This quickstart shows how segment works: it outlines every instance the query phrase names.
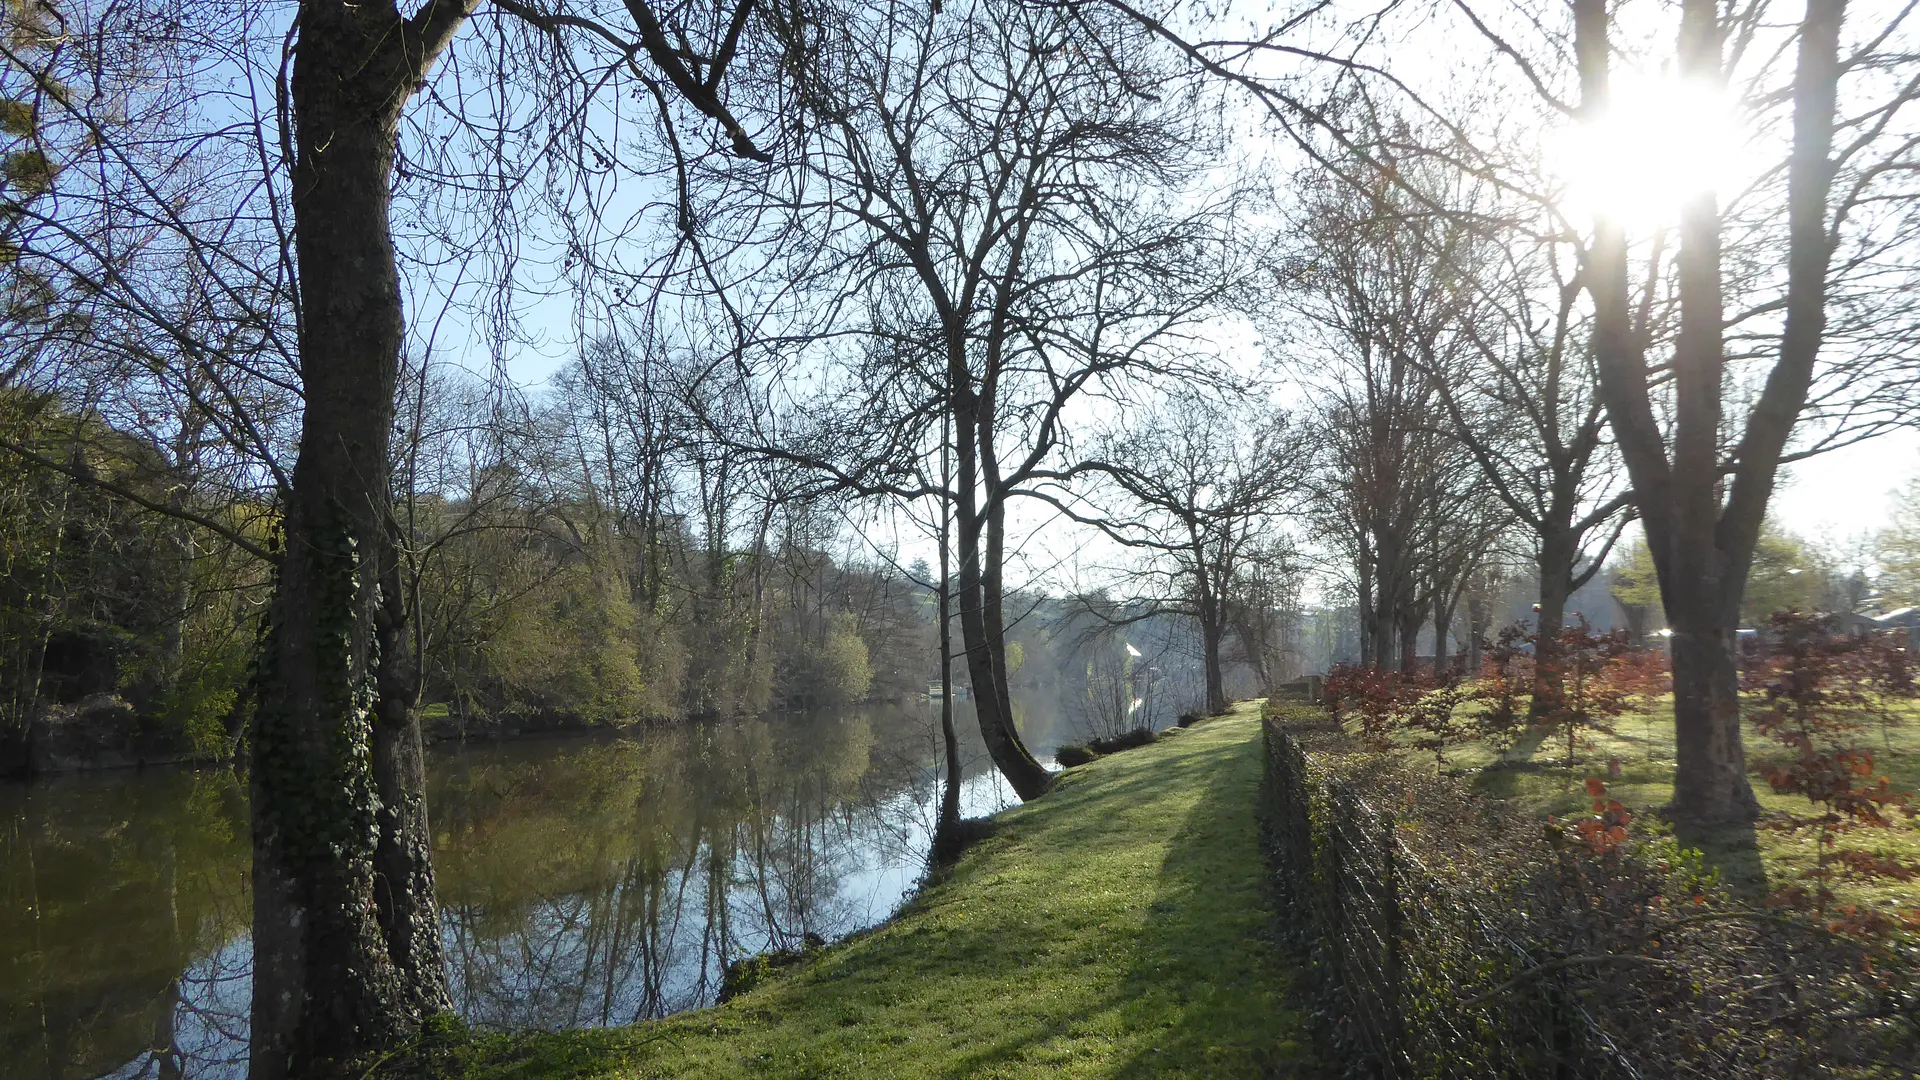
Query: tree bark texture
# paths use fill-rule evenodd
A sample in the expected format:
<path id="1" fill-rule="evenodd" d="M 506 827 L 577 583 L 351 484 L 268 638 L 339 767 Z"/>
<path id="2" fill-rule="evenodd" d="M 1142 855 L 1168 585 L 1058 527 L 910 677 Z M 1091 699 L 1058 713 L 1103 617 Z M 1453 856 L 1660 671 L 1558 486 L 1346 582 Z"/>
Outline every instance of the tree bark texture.
<path id="1" fill-rule="evenodd" d="M 399 111 L 467 11 L 465 4 L 436 0 L 408 19 L 388 3 L 309 2 L 301 4 L 291 83 L 294 133 L 293 208 L 301 303 L 299 346 L 305 404 L 300 447 L 285 505 L 285 539 L 253 714 L 251 792 L 254 845 L 254 960 L 250 1074 L 255 1080 L 346 1075 L 355 1065 L 413 1039 L 425 1018 L 450 1008 L 440 950 L 424 795 L 421 740 L 414 709 L 418 680 L 405 639 L 406 615 L 391 502 L 390 442 L 403 332 L 403 308 L 388 214 Z"/>
<path id="2" fill-rule="evenodd" d="M 1529 711 L 1530 722 L 1541 722 L 1559 706 L 1564 690 L 1564 684 L 1559 637 L 1565 626 L 1565 609 L 1569 599 L 1576 550 L 1568 533 L 1549 530 L 1542 538 L 1536 562 L 1538 578 L 1538 610 L 1534 619 L 1535 637 L 1534 683 Z"/>
<path id="3" fill-rule="evenodd" d="M 941 732 L 945 769 L 945 783 L 936 831 L 952 835 L 960 823 L 960 788 L 963 781 L 963 773 L 953 715 L 953 657 L 951 635 L 952 578 L 950 565 L 952 506 L 943 499 L 941 505 L 938 614 L 940 625 L 938 637 L 942 694 L 941 717 Z M 947 431 L 942 432 L 942 491 L 951 490 L 950 447 Z"/>
<path id="4" fill-rule="evenodd" d="M 1221 606 L 1217 601 L 1203 603 L 1201 625 L 1208 713 L 1217 715 L 1227 712 L 1228 703 L 1224 690 L 1224 678 L 1221 650 L 1225 631 Z"/>
<path id="5" fill-rule="evenodd" d="M 1477 582 L 1470 586 L 1467 596 L 1468 626 L 1466 673 L 1469 678 L 1479 677 L 1482 661 L 1482 649 L 1487 629 L 1487 618 L 1482 590 Z"/>
<path id="6" fill-rule="evenodd" d="M 1445 602 L 1435 601 L 1433 623 L 1435 647 L 1433 671 L 1436 679 L 1445 679 L 1452 668 L 1453 655 L 1448 647 L 1457 599 L 1457 593 L 1454 598 Z"/>

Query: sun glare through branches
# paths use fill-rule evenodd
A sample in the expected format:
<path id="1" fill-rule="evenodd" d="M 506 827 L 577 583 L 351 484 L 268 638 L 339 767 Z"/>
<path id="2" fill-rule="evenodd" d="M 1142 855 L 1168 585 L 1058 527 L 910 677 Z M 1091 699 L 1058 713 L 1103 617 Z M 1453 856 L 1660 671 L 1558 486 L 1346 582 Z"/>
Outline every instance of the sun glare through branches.
<path id="1" fill-rule="evenodd" d="M 1587 224 L 1602 216 L 1618 220 L 1630 233 L 1643 234 L 1674 223 L 1685 200 L 1704 192 L 1727 193 L 1740 180 L 1748 153 L 1749 133 L 1725 88 L 1666 76 L 1636 76 L 1625 73 L 1613 83 L 1610 106 L 1597 116 L 1570 122 L 1549 143 L 1549 168 L 1563 186 L 1560 206 L 1576 223 Z"/>

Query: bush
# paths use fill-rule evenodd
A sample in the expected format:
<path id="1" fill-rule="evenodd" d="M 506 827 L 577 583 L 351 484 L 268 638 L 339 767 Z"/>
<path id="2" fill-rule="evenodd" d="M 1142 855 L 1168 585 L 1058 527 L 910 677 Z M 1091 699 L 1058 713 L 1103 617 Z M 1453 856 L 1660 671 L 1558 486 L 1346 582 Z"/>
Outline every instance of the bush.
<path id="1" fill-rule="evenodd" d="M 1614 721 L 1629 708 L 1641 691 L 1616 676 L 1629 674 L 1633 670 L 1621 662 L 1633 653 L 1626 630 L 1595 633 L 1582 615 L 1574 615 L 1574 624 L 1564 627 L 1557 637 L 1555 656 L 1562 684 L 1557 701 L 1549 702 L 1543 718 L 1564 739 L 1566 767 L 1574 767 L 1577 748 L 1588 744 L 1581 732 L 1614 733 Z"/>
<path id="2" fill-rule="evenodd" d="M 1335 667 L 1329 674 L 1325 685 L 1324 706 L 1331 718 L 1342 724 L 1350 720 L 1357 722 L 1361 741 L 1372 750 L 1387 750 L 1392 744 L 1394 732 L 1407 725 L 1415 706 L 1437 684 L 1427 672 L 1395 672 L 1364 665 L 1342 664 Z"/>
<path id="3" fill-rule="evenodd" d="M 1055 752 L 1055 759 L 1065 768 L 1071 768 L 1083 765 L 1097 759 L 1100 755 L 1088 746 L 1079 744 L 1069 744 L 1058 747 Z"/>
<path id="4" fill-rule="evenodd" d="M 1177 726 L 1181 728 L 1187 728 L 1205 718 L 1202 713 L 1195 711 L 1181 713 L 1176 720 Z"/>
<path id="5" fill-rule="evenodd" d="M 1792 758 L 1766 767 L 1767 780 L 1776 793 L 1803 795 L 1816 810 L 1812 815 L 1788 814 L 1775 828 L 1812 830 L 1816 839 L 1817 863 L 1805 876 L 1812 886 L 1789 885 L 1772 898 L 1778 905 L 1809 909 L 1824 919 L 1835 898 L 1831 886 L 1837 876 L 1908 881 L 1920 878 L 1920 867 L 1895 857 L 1838 849 L 1838 835 L 1863 828 L 1894 829 L 1897 815 L 1909 822 L 1920 816 L 1911 793 L 1894 789 L 1888 777 L 1877 773 L 1875 755 L 1863 743 L 1870 724 L 1896 722 L 1889 699 L 1890 646 L 1884 637 L 1839 635 L 1832 619 L 1784 612 L 1773 616 L 1770 627 L 1779 648 L 1748 673 L 1748 683 L 1761 686 L 1767 704 L 1752 718 L 1760 733 L 1794 753 Z M 1920 928 L 1920 907 L 1900 912 L 1843 911 L 1843 923 L 1858 923 L 1861 928 L 1898 925 Z"/>
<path id="6" fill-rule="evenodd" d="M 1115 753 L 1129 749 L 1150 744 L 1158 740 L 1158 735 L 1150 728 L 1142 726 L 1112 737 L 1097 737 L 1091 740 L 1088 745 L 1095 753 L 1102 755 Z"/>
<path id="7" fill-rule="evenodd" d="M 1871 927 L 1750 905 L 1724 887 L 1701 854 L 1641 825 L 1596 777 L 1585 783 L 1593 814 L 1548 820 L 1474 792 L 1470 784 L 1407 765 L 1406 754 L 1376 752 L 1302 708 L 1268 710 L 1262 832 L 1295 943 L 1301 950 L 1326 1045 L 1351 1073 L 1433 1078 L 1551 1076 L 1582 1080 L 1664 1076 L 1909 1078 L 1920 1055 L 1920 966 L 1910 929 Z"/>
<path id="8" fill-rule="evenodd" d="M 1495 640 L 1485 643 L 1480 681 L 1480 698 L 1488 704 L 1480 718 L 1482 736 L 1501 743 L 1512 737 L 1521 726 L 1520 698 L 1531 695 L 1535 674 L 1531 652 L 1532 636 L 1525 627 L 1515 624 L 1502 629 Z"/>
<path id="9" fill-rule="evenodd" d="M 798 950 L 782 949 L 747 957 L 727 964 L 723 971 L 722 982 L 717 1001 L 723 1004 L 755 988 L 780 971 L 798 965 L 814 958 L 825 948 L 826 942 L 817 934 L 808 931 L 803 937 L 802 947 Z"/>

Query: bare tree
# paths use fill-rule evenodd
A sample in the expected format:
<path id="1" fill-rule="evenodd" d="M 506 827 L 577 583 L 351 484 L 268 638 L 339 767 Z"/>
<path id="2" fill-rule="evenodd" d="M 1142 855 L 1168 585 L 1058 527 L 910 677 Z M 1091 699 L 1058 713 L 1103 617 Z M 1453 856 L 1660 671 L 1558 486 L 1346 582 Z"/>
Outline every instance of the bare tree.
<path id="1" fill-rule="evenodd" d="M 1549 214 L 1528 198 L 1501 198 L 1497 189 L 1443 160 L 1422 160 L 1421 145 L 1448 146 L 1445 136 L 1404 138 L 1415 163 L 1398 165 L 1392 185 L 1381 185 L 1378 202 L 1400 218 L 1402 235 L 1431 253 L 1431 275 L 1452 283 L 1462 301 L 1447 330 L 1453 342 L 1438 367 L 1419 361 L 1444 414 L 1448 432 L 1477 466 L 1483 486 L 1532 540 L 1537 581 L 1535 686 L 1531 706 L 1536 718 L 1555 707 L 1562 685 L 1554 653 L 1569 597 L 1597 573 L 1631 516 L 1631 498 L 1608 440 L 1576 270 Z M 1487 551 L 1492 534 L 1471 538 L 1469 551 Z M 1652 308 L 1645 308 L 1638 334 L 1649 337 Z M 1451 608 L 1436 601 L 1436 615 Z"/>
<path id="2" fill-rule="evenodd" d="M 1268 644 L 1265 621 L 1271 598 L 1258 595 L 1257 574 L 1274 569 L 1287 543 L 1279 520 L 1303 491 L 1305 459 L 1301 433 L 1283 413 L 1241 419 L 1224 402 L 1175 395 L 1156 411 L 1134 421 L 1103 448 L 1103 471 L 1129 504 L 1074 515 L 1149 560 L 1129 575 L 1141 588 L 1123 608 L 1131 620 L 1172 613 L 1191 619 L 1199 631 L 1208 711 L 1219 714 L 1227 709 L 1223 659 L 1229 634 L 1239 630 L 1242 653 L 1264 667 Z"/>
<path id="3" fill-rule="evenodd" d="M 1025 798 L 1044 792 L 1051 781 L 1015 731 L 1005 662 L 1007 511 L 1013 500 L 1074 476 L 1073 421 L 1080 403 L 1172 375 L 1206 376 L 1183 337 L 1239 279 L 1226 227 L 1237 193 L 1215 183 L 1206 157 L 1211 122 L 1186 110 L 1182 87 L 1167 84 L 1158 98 L 1132 92 L 1160 79 L 1159 52 L 1143 36 L 1096 38 L 1064 10 L 981 0 L 938 12 L 905 3 L 848 13 L 819 27 L 797 91 L 812 125 L 808 150 L 772 205 L 742 182 L 694 215 L 716 234 L 702 243 L 749 266 L 777 266 L 779 287 L 753 308 L 731 289 L 715 375 L 759 381 L 768 406 L 746 445 L 806 465 L 863 494 L 952 500 L 955 516 L 959 618 L 983 736 L 998 767 Z M 943 415 L 952 421 L 954 472 L 952 486 L 933 491 L 913 467 Z M 824 385 L 825 395 L 795 393 L 799 377 Z M 789 377 L 756 377 L 773 357 Z"/>
<path id="4" fill-rule="evenodd" d="M 1500 531 L 1503 515 L 1489 514 L 1484 484 L 1449 426 L 1441 387 L 1457 376 L 1466 347 L 1458 332 L 1468 305 L 1459 277 L 1474 238 L 1464 227 L 1403 200 L 1390 170 L 1312 179 L 1302 192 L 1297 251 L 1282 269 L 1289 323 L 1281 327 L 1290 366 L 1318 393 L 1323 463 L 1315 500 L 1324 532 L 1350 559 L 1360 608 L 1362 661 L 1397 671 L 1413 665 L 1420 630 L 1435 615 L 1450 616 L 1459 591 L 1490 533 Z"/>
<path id="5" fill-rule="evenodd" d="M 1906 109 L 1916 95 L 1907 59 L 1889 45 L 1909 30 L 1904 9 L 1844 34 L 1844 3 L 1812 0 L 1788 31 L 1794 58 L 1780 97 L 1790 103 L 1791 144 L 1782 199 L 1759 225 L 1782 269 L 1756 282 L 1732 263 L 1735 250 L 1757 241 L 1750 233 L 1728 248 L 1728 216 L 1717 192 L 1691 192 L 1680 209 L 1674 283 L 1679 325 L 1668 363 L 1651 363 L 1630 303 L 1628 242 L 1620 220 L 1601 214 L 1584 255 L 1583 280 L 1594 304 L 1593 342 L 1599 390 L 1633 485 L 1673 638 L 1676 736 L 1675 813 L 1703 824 L 1748 821 L 1757 813 L 1742 746 L 1734 652 L 1741 603 L 1778 468 L 1798 454 L 1789 450 L 1823 376 L 1851 381 L 1861 359 L 1832 334 L 1844 326 L 1846 288 L 1866 266 L 1884 265 L 1888 229 L 1899 242 L 1906 229 L 1877 215 L 1874 207 L 1903 187 L 1915 146 Z M 1759 7 L 1725 16 L 1711 0 L 1690 0 L 1682 6 L 1676 54 L 1680 75 L 1712 88 L 1723 86 L 1760 31 Z M 1599 0 L 1578 0 L 1573 9 L 1582 117 L 1596 118 L 1608 108 L 1614 50 L 1609 12 Z M 1765 365 L 1742 424 L 1729 424 L 1728 378 L 1735 346 Z M 1772 72 L 1762 71 L 1752 93 L 1773 88 Z M 1835 438 L 1815 429 L 1806 453 Z M 1672 420 L 1663 425 L 1655 396 L 1665 397 Z M 1841 106 L 1842 87 L 1865 100 Z M 1839 357 L 1823 360 L 1823 348 L 1842 344 Z M 1729 299 L 1753 306 L 1728 312 Z"/>

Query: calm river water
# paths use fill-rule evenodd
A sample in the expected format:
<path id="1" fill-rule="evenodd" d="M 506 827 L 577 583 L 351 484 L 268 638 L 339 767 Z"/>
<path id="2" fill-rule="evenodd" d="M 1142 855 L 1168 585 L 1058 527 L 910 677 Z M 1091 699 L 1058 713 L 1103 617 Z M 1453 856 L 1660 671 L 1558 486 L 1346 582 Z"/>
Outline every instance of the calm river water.
<path id="1" fill-rule="evenodd" d="M 933 713 L 919 710 L 836 715 L 792 715 L 678 727 L 618 738 L 571 737 L 432 749 L 429 798 L 443 930 L 454 1004 L 472 1024 L 499 1029 L 619 1025 L 713 1002 L 725 961 L 772 948 L 797 947 L 808 933 L 832 939 L 888 918 L 922 873 L 936 797 Z M 244 789 L 228 769 L 104 773 L 0 785 L 0 1078 L 28 1080 L 243 1076 L 249 991 L 249 850 Z M 976 748 L 963 796 L 968 814 L 989 813 L 1015 800 Z M 1054 745 L 1044 732 L 1028 733 L 1037 750 Z M 971 731 L 970 711 L 955 718 Z"/>

